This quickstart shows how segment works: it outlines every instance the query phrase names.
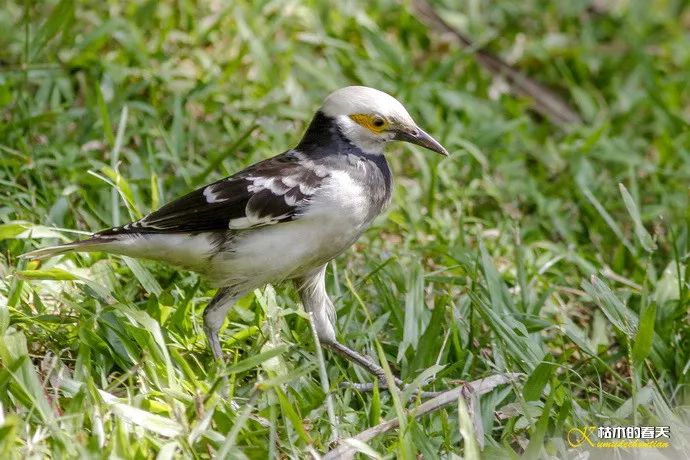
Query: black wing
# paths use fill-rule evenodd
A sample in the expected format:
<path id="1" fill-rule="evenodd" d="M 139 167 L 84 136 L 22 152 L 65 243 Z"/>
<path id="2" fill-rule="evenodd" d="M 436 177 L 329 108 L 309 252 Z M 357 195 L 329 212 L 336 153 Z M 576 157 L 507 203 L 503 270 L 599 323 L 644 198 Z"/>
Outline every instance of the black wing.
<path id="1" fill-rule="evenodd" d="M 104 236 L 137 233 L 197 232 L 252 228 L 297 219 L 313 193 L 321 184 L 327 175 L 324 169 L 316 165 L 299 152 L 289 151 L 258 163 L 229 177 L 196 190 L 166 205 L 139 220 L 120 227 L 115 227 L 98 233 L 97 236 Z"/>

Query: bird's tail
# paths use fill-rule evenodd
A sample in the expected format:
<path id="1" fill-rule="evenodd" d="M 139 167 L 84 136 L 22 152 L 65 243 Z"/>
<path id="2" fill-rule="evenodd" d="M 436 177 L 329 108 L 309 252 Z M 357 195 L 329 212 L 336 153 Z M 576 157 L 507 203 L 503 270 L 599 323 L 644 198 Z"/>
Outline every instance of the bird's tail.
<path id="1" fill-rule="evenodd" d="M 88 239 L 80 241 L 42 248 L 22 254 L 20 257 L 28 259 L 38 260 L 47 258 L 74 251 L 79 252 L 91 252 L 101 250 L 103 246 L 112 241 L 113 240 L 99 237 L 93 237 Z"/>

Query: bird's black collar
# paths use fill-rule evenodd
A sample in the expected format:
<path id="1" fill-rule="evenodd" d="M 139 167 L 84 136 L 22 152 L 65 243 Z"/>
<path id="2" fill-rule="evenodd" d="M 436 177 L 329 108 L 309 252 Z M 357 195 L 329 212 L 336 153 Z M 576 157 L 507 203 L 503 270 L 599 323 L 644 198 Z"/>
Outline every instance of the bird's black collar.
<path id="1" fill-rule="evenodd" d="M 317 111 L 302 139 L 296 149 L 312 157 L 319 157 L 325 155 L 341 154 L 342 155 L 354 155 L 373 160 L 381 155 L 376 155 L 367 153 L 347 139 L 336 122 L 334 118 L 326 116 L 323 112 Z"/>
<path id="2" fill-rule="evenodd" d="M 383 154 L 377 154 L 367 153 L 347 139 L 334 119 L 325 115 L 321 111 L 317 111 L 302 139 L 295 149 L 313 159 L 317 159 L 341 155 L 353 155 L 368 160 L 373 163 L 383 176 L 385 191 L 385 202 L 390 197 L 392 185 L 392 176 L 386 160 Z"/>

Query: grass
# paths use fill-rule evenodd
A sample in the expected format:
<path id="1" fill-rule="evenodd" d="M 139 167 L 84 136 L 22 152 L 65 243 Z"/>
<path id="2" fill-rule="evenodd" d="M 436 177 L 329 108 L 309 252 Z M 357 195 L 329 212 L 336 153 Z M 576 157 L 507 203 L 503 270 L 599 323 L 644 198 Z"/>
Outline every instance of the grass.
<path id="1" fill-rule="evenodd" d="M 364 393 L 336 388 L 341 381 L 370 382 L 360 370 L 326 352 L 325 363 L 340 437 L 355 435 L 383 420 L 400 417 L 403 427 L 359 446 L 370 455 L 401 458 L 471 456 L 480 449 L 484 458 L 574 456 L 583 450 L 566 444 L 567 430 L 588 425 L 671 425 L 671 446 L 665 454 L 689 455 L 690 419 L 688 289 L 690 149 L 690 45 L 688 4 L 682 1 L 556 2 L 490 2 L 438 0 L 435 5 L 447 21 L 530 75 L 558 90 L 581 114 L 584 123 L 564 130 L 531 113 L 529 100 L 500 91 L 503 85 L 477 65 L 472 55 L 416 20 L 407 2 L 307 1 L 213 2 L 7 1 L 0 12 L 0 457 L 204 458 L 224 454 L 235 458 L 302 457 L 327 451 L 333 439 L 310 326 L 289 286 L 269 287 L 243 299 L 230 314 L 221 338 L 229 361 L 229 397 L 219 395 L 220 376 L 204 340 L 200 313 L 214 292 L 196 275 L 154 263 L 97 254 L 69 255 L 37 264 L 17 259 L 26 250 L 80 235 L 133 219 L 186 192 L 296 144 L 314 109 L 329 91 L 347 84 L 367 84 L 398 96 L 421 125 L 452 151 L 448 160 L 398 144 L 388 154 L 397 181 L 392 206 L 352 249 L 331 264 L 327 282 L 338 309 L 340 340 L 375 357 L 382 352 L 394 372 L 410 383 L 423 372 L 436 375 L 430 389 L 440 390 L 503 371 L 524 373 L 522 380 L 495 389 L 475 403 L 455 405 L 414 421 L 400 412 L 421 402 L 404 392 L 397 403 L 387 392 Z"/>

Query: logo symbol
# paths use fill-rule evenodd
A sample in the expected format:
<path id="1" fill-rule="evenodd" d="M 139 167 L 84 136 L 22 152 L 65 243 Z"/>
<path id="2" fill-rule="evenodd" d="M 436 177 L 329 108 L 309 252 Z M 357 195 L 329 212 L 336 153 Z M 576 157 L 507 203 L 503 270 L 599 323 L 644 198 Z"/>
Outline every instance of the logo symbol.
<path id="1" fill-rule="evenodd" d="M 594 442 L 589 437 L 595 432 L 596 428 L 595 426 L 586 426 L 582 428 L 574 428 L 570 429 L 567 433 L 567 440 L 570 446 L 574 448 L 579 447 L 584 443 L 587 442 L 591 448 L 595 446 Z"/>

